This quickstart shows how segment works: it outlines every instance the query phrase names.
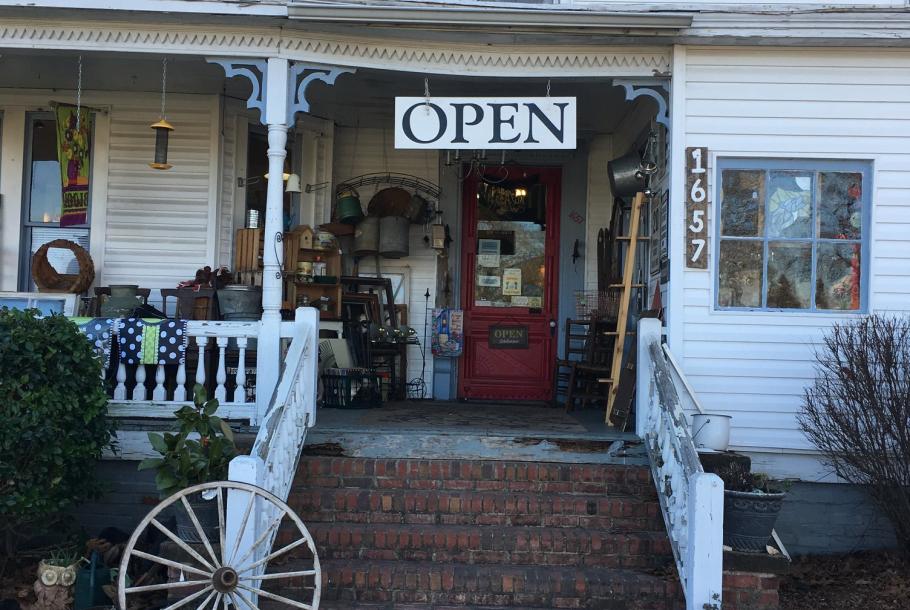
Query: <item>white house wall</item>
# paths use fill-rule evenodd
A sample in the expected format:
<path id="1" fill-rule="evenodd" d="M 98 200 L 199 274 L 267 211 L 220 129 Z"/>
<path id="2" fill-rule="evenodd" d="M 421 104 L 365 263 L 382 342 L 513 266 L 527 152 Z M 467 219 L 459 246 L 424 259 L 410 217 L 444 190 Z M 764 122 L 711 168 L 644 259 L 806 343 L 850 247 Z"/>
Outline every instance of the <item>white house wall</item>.
<path id="1" fill-rule="evenodd" d="M 871 241 L 869 306 L 876 312 L 910 312 L 910 174 L 907 170 L 910 130 L 910 53 L 902 51 L 745 49 L 744 48 L 685 48 L 685 69 L 674 74 L 675 86 L 685 86 L 685 112 L 675 133 L 685 137 L 677 146 L 706 146 L 710 149 L 712 169 L 718 156 L 832 158 L 865 160 L 873 162 L 872 222 L 867 236 Z M 679 251 L 670 251 L 675 264 L 673 282 L 682 282 L 675 290 L 670 319 L 671 344 L 683 358 L 685 370 L 706 410 L 733 415 L 731 442 L 738 449 L 792 454 L 812 449 L 800 431 L 796 419 L 805 387 L 813 378 L 813 347 L 833 321 L 848 319 L 849 315 L 714 311 L 714 295 L 716 207 L 716 177 L 712 175 L 709 232 L 712 246 L 709 271 L 682 271 Z M 807 471 L 793 459 L 768 464 L 768 469 L 784 475 Z M 680 189 L 674 197 L 672 218 L 681 223 L 685 214 Z"/>
<path id="2" fill-rule="evenodd" d="M 219 237 L 216 214 L 219 192 L 219 103 L 216 95 L 169 95 L 166 116 L 176 129 L 170 136 L 169 161 L 175 166 L 169 171 L 155 171 L 148 166 L 154 151 L 154 133 L 148 126 L 160 116 L 158 97 L 132 93 L 84 91 L 82 103 L 103 110 L 96 117 L 92 175 L 91 252 L 96 268 L 95 286 L 132 282 L 152 289 L 175 287 L 180 280 L 192 278 L 197 268 L 215 263 Z M 25 112 L 48 110 L 48 92 L 0 90 L 0 110 L 3 114 L 3 161 L 0 170 L 0 191 L 3 195 L 2 222 L 3 273 L 0 287 L 5 290 L 16 290 L 20 240 L 23 157 L 25 149 Z M 56 99 L 72 99 L 66 91 L 55 94 Z M 153 301 L 159 299 L 154 289 Z"/>
<path id="3" fill-rule="evenodd" d="M 151 170 L 148 165 L 154 146 L 154 135 L 148 125 L 159 113 L 158 99 L 150 98 L 111 105 L 110 163 L 104 265 L 101 271 L 99 285 L 133 283 L 152 288 L 173 288 L 179 280 L 191 279 L 200 267 L 214 263 L 218 231 L 214 222 L 215 200 L 220 187 L 217 183 L 218 96 L 188 96 L 180 100 L 172 99 L 166 116 L 176 129 L 170 136 L 169 161 L 174 167 L 166 171 Z"/>
<path id="4" fill-rule="evenodd" d="M 334 180 L 335 184 L 359 175 L 375 172 L 399 172 L 414 175 L 439 184 L 438 152 L 434 151 L 394 149 L 394 135 L 392 129 L 336 127 L 334 141 Z M 408 268 L 409 280 L 408 313 L 410 326 L 416 329 L 421 342 L 424 336 L 425 292 L 430 291 L 430 307 L 435 303 L 437 258 L 436 252 L 425 245 L 423 238 L 425 234 L 423 225 L 411 225 L 409 242 L 410 256 L 399 260 L 381 259 L 380 268 L 390 272 L 395 272 L 403 268 Z M 408 381 L 421 376 L 422 360 L 419 346 L 409 346 L 408 351 Z M 433 358 L 427 345 L 425 379 L 427 386 L 427 396 L 432 397 Z M 359 189 L 360 198 L 365 211 L 372 195 L 383 186 Z M 362 259 L 360 265 L 361 272 L 374 269 L 369 259 Z"/>

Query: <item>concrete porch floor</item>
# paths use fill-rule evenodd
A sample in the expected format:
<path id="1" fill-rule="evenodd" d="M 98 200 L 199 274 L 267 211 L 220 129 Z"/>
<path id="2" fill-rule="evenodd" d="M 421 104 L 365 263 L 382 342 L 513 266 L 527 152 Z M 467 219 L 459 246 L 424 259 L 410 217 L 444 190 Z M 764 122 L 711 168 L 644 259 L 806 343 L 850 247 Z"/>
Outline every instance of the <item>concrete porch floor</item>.
<path id="1" fill-rule="evenodd" d="M 566 413 L 563 409 L 544 406 L 540 403 L 521 403 L 438 401 L 402 401 L 385 403 L 382 407 L 362 410 L 320 409 L 317 414 L 317 424 L 307 435 L 305 454 L 398 459 L 476 459 L 605 464 L 647 464 L 644 451 L 635 433 L 618 431 L 604 424 L 602 411 L 593 409 Z"/>

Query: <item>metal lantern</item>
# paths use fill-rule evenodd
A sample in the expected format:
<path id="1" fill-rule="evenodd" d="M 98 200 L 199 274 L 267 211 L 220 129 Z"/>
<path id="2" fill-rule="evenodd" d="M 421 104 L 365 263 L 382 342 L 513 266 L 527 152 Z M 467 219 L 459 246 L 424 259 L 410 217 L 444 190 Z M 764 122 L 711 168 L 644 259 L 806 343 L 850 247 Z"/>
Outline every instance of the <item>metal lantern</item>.
<path id="1" fill-rule="evenodd" d="M 173 166 L 167 162 L 167 152 L 168 148 L 169 132 L 174 130 L 173 126 L 163 118 L 150 126 L 156 133 L 155 151 L 154 162 L 149 164 L 151 168 L 159 170 L 165 170 L 169 169 Z"/>

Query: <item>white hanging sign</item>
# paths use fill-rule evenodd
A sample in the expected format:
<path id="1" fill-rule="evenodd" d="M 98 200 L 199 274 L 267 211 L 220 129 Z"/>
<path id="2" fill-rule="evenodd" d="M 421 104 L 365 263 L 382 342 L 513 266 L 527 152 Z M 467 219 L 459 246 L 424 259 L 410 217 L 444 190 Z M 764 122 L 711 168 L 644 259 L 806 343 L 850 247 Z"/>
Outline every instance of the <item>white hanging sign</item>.
<path id="1" fill-rule="evenodd" d="M 395 97 L 395 148 L 400 149 L 576 149 L 576 124 L 577 106 L 575 97 L 495 98 L 449 98 Z"/>

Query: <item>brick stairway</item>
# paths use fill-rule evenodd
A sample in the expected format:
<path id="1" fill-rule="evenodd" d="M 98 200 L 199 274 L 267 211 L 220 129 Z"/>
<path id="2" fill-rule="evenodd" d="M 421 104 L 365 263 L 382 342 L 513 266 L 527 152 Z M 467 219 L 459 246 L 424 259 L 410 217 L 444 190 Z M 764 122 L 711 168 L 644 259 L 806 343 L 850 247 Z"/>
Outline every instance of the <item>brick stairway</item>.
<path id="1" fill-rule="evenodd" d="M 652 484 L 646 467 L 489 461 L 397 460 L 304 456 L 289 501 L 307 525 L 316 542 L 323 571 L 322 608 L 328 610 L 345 608 L 447 609 L 462 608 L 566 608 L 668 610 L 681 607 L 681 594 Z"/>

